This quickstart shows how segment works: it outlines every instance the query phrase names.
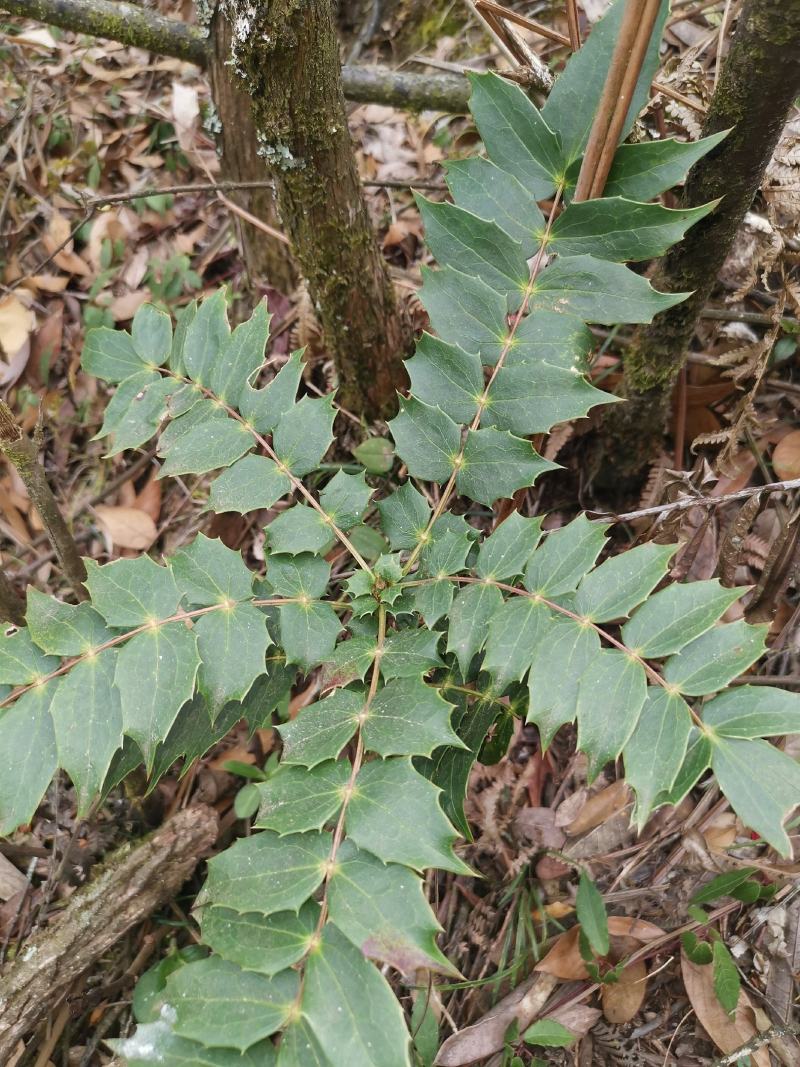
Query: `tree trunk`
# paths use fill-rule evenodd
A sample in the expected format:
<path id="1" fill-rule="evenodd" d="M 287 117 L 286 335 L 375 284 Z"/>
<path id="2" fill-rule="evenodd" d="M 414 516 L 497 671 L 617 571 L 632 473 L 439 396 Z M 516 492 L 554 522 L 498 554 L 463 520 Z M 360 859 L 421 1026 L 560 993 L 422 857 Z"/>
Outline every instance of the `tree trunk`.
<path id="1" fill-rule="evenodd" d="M 218 8 L 211 22 L 209 75 L 212 95 L 220 126 L 217 133 L 221 154 L 220 161 L 222 179 L 234 182 L 261 181 L 269 177 L 267 166 L 257 152 L 258 143 L 249 98 L 239 85 L 239 81 L 226 63 L 231 57 L 231 27 Z M 288 294 L 296 285 L 297 275 L 290 251 L 286 245 L 254 226 L 242 221 L 243 254 L 251 278 L 266 282 L 275 288 Z M 235 199 L 245 196 L 243 205 L 250 213 L 276 230 L 281 230 L 273 189 L 264 188 L 231 194 Z"/>
<path id="2" fill-rule="evenodd" d="M 682 199 L 683 206 L 696 206 L 720 197 L 724 198 L 715 211 L 691 228 L 685 238 L 664 257 L 653 280 L 655 288 L 666 292 L 689 291 L 693 294 L 685 301 L 659 315 L 651 325 L 640 330 L 624 357 L 624 387 L 628 401 L 608 412 L 607 424 L 615 464 L 631 472 L 641 470 L 659 449 L 673 385 L 685 360 L 698 317 L 710 294 L 736 234 L 759 189 L 765 171 L 800 87 L 800 0 L 746 0 L 701 135 L 705 136 L 730 128 L 730 135 L 694 166 L 687 179 Z"/>
<path id="3" fill-rule="evenodd" d="M 411 346 L 411 329 L 398 308 L 386 265 L 377 246 L 362 191 L 347 124 L 331 0 L 226 0 L 224 12 L 233 29 L 232 64 L 250 94 L 259 152 L 274 173 L 281 218 L 317 310 L 338 371 L 340 404 L 371 420 L 393 413 L 396 390 L 407 382 L 402 359 Z"/>

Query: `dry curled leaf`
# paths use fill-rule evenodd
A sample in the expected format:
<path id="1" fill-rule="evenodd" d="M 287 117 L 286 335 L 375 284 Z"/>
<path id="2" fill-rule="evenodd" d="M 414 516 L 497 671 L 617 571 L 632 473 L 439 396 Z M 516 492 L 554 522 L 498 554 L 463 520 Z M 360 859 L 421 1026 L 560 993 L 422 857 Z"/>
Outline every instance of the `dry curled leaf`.
<path id="1" fill-rule="evenodd" d="M 105 532 L 116 547 L 145 551 L 150 548 L 157 536 L 157 529 L 152 517 L 144 511 L 137 508 L 122 506 L 98 505 L 94 510 Z"/>
<path id="2" fill-rule="evenodd" d="M 772 463 L 776 476 L 782 480 L 796 479 L 800 477 L 800 430 L 795 430 L 783 437 L 776 446 L 772 455 Z"/>
<path id="3" fill-rule="evenodd" d="M 579 950 L 579 936 L 580 926 L 576 925 L 557 939 L 552 948 L 534 969 L 565 980 L 583 980 L 589 977 Z M 610 958 L 615 962 L 634 951 L 641 945 L 658 939 L 664 936 L 664 930 L 652 923 L 635 917 L 625 916 L 609 916 L 608 927 L 611 940 Z"/>
<path id="4" fill-rule="evenodd" d="M 741 991 L 735 1012 L 730 1017 L 720 1004 L 714 991 L 713 965 L 694 965 L 682 951 L 681 958 L 682 975 L 686 992 L 698 1020 L 715 1045 L 725 1054 L 732 1052 L 751 1039 L 757 1033 L 753 1006 L 745 991 Z M 770 1056 L 767 1049 L 762 1048 L 750 1056 L 755 1067 L 770 1067 Z"/>
<path id="5" fill-rule="evenodd" d="M 595 828 L 623 810 L 631 801 L 631 791 L 624 781 L 620 780 L 610 785 L 589 799 L 575 819 L 566 828 L 567 835 L 575 836 Z"/>
<path id="6" fill-rule="evenodd" d="M 602 986 L 601 999 L 603 1014 L 608 1022 L 619 1025 L 628 1022 L 635 1017 L 641 1006 L 646 992 L 647 978 L 647 967 L 642 959 L 623 969 L 617 982 Z"/>

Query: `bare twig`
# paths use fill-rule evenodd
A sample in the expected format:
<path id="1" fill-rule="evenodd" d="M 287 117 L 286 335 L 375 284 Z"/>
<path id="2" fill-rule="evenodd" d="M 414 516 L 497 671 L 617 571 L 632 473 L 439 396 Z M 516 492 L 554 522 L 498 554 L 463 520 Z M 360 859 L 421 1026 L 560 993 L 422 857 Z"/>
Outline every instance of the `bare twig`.
<path id="1" fill-rule="evenodd" d="M 655 506 L 624 514 L 602 513 L 593 514 L 593 518 L 599 521 L 626 522 L 649 516 L 662 514 L 675 510 L 686 510 L 695 507 L 714 507 L 737 500 L 743 499 L 762 493 L 782 492 L 800 488 L 800 479 L 792 479 L 759 486 L 754 486 L 716 497 L 698 497 L 684 498 L 674 502 Z"/>
<path id="2" fill-rule="evenodd" d="M 573 52 L 577 51 L 581 46 L 581 41 L 577 5 L 576 0 L 566 0 L 566 11 L 569 34 L 569 43 Z"/>
<path id="3" fill-rule="evenodd" d="M 616 109 L 626 69 L 629 65 L 639 23 L 639 0 L 627 0 L 604 88 L 600 98 L 589 135 L 573 199 L 576 203 L 590 198 L 594 178 L 607 137 L 609 128 Z"/>
<path id="4" fill-rule="evenodd" d="M 778 1024 L 756 1035 L 738 1048 L 722 1057 L 714 1060 L 710 1067 L 731 1067 L 739 1062 L 742 1058 L 752 1054 L 768 1044 L 776 1038 L 794 1036 L 798 1035 L 798 1028 L 787 1025 Z"/>
<path id="5" fill-rule="evenodd" d="M 75 541 L 62 515 L 38 456 L 38 443 L 23 433 L 7 404 L 0 399 L 0 448 L 15 467 L 26 488 L 31 502 L 36 508 L 55 551 L 58 561 L 78 600 L 86 600 L 87 594 L 83 584 L 86 577 L 86 571 Z"/>

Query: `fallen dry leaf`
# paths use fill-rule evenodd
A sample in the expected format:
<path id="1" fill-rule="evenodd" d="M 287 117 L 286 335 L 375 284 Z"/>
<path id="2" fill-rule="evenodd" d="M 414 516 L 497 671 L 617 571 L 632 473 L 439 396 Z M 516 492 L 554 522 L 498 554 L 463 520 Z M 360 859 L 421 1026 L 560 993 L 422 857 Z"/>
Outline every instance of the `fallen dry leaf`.
<path id="1" fill-rule="evenodd" d="M 601 999 L 603 1014 L 608 1022 L 618 1025 L 628 1022 L 638 1013 L 645 996 L 647 981 L 647 967 L 642 959 L 623 969 L 616 983 L 604 985 L 601 991 Z"/>
<path id="2" fill-rule="evenodd" d="M 694 965 L 682 951 L 681 956 L 681 968 L 686 993 L 700 1023 L 716 1046 L 725 1054 L 732 1052 L 752 1038 L 757 1033 L 753 1006 L 744 990 L 740 992 L 739 1000 L 733 1016 L 729 1016 L 721 1006 L 715 994 L 713 984 L 713 965 Z M 750 1054 L 755 1067 L 770 1067 L 770 1054 L 766 1048 Z"/>
<path id="3" fill-rule="evenodd" d="M 575 836 L 595 828 L 623 810 L 631 801 L 631 791 L 624 781 L 620 780 L 608 786 L 587 801 L 578 815 L 565 829 L 570 836 Z"/>
<path id="4" fill-rule="evenodd" d="M 536 971 L 546 973 L 565 980 L 583 980 L 589 977 L 579 950 L 579 936 L 580 926 L 576 925 L 558 938 L 549 952 L 535 967 Z M 610 958 L 616 962 L 643 944 L 664 937 L 664 930 L 650 922 L 635 917 L 623 916 L 609 916 L 608 927 L 611 938 Z"/>
<path id="5" fill-rule="evenodd" d="M 196 87 L 183 84 L 177 80 L 172 87 L 172 113 L 179 144 L 184 151 L 189 151 L 193 145 L 196 125 L 199 114 L 198 92 Z"/>
<path id="6" fill-rule="evenodd" d="M 783 481 L 800 477 L 800 430 L 795 430 L 783 437 L 774 450 L 772 456 L 772 463 L 776 476 Z"/>
<path id="7" fill-rule="evenodd" d="M 0 299 L 0 348 L 9 360 L 13 359 L 27 342 L 36 322 L 34 313 L 16 295 L 10 294 Z"/>
<path id="8" fill-rule="evenodd" d="M 157 533 L 156 525 L 151 516 L 144 511 L 134 507 L 103 505 L 98 505 L 93 509 L 105 532 L 116 547 L 146 551 L 156 539 Z"/>

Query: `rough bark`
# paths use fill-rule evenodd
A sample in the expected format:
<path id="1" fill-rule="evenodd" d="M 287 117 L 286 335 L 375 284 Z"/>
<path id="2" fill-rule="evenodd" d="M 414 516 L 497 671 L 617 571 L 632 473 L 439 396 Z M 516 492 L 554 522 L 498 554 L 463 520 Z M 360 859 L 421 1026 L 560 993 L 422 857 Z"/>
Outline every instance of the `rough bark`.
<path id="1" fill-rule="evenodd" d="M 758 191 L 763 175 L 800 88 L 800 0 L 746 0 L 704 125 L 703 137 L 730 128 L 729 136 L 693 168 L 688 177 L 682 199 L 684 206 L 696 206 L 720 197 L 724 198 L 716 210 L 689 230 L 687 236 L 663 259 L 653 280 L 656 290 L 691 293 L 688 299 L 658 316 L 651 326 L 641 329 L 625 354 L 624 381 L 627 403 L 612 409 L 607 420 L 615 461 L 632 472 L 641 469 L 658 450 L 674 381 L 685 362 L 695 326 L 744 217 Z"/>
<path id="2" fill-rule="evenodd" d="M 217 132 L 222 179 L 234 182 L 265 180 L 269 175 L 265 162 L 257 153 L 258 144 L 249 98 L 226 63 L 230 58 L 232 40 L 230 26 L 217 10 L 211 22 L 208 72 L 219 125 Z M 286 245 L 255 226 L 243 221 L 241 227 L 244 258 L 251 278 L 263 281 L 284 292 L 289 292 L 297 282 L 297 275 L 291 255 Z M 243 206 L 253 215 L 276 230 L 281 230 L 273 188 L 264 187 L 231 195 L 244 198 Z"/>
<path id="3" fill-rule="evenodd" d="M 208 807 L 194 807 L 177 814 L 142 844 L 126 845 L 110 858 L 92 882 L 75 893 L 53 926 L 33 937 L 3 978 L 0 1000 L 0 1063 L 8 1063 L 18 1043 L 62 1000 L 76 980 L 132 927 L 174 896 L 194 869 L 205 851 L 214 843 L 217 831 L 217 814 Z"/>
<path id="4" fill-rule="evenodd" d="M 33 19 L 71 31 L 102 37 L 194 63 L 205 69 L 210 65 L 210 49 L 206 34 L 200 29 L 157 14 L 145 8 L 118 0 L 0 0 L 0 10 L 22 17 Z M 355 102 L 382 104 L 410 110 L 430 109 L 458 113 L 466 110 L 469 93 L 467 78 L 461 75 L 426 75 L 397 72 L 382 66 L 345 66 L 342 70 L 342 81 L 345 97 Z"/>
<path id="5" fill-rule="evenodd" d="M 412 341 L 411 329 L 398 309 L 388 271 L 377 245 L 363 195 L 347 123 L 331 0 L 227 0 L 224 11 L 233 28 L 232 66 L 250 93 L 260 155 L 268 162 L 274 174 L 281 218 L 318 313 L 339 374 L 338 402 L 370 420 L 390 414 L 396 405 L 396 390 L 407 382 L 402 360 Z"/>

